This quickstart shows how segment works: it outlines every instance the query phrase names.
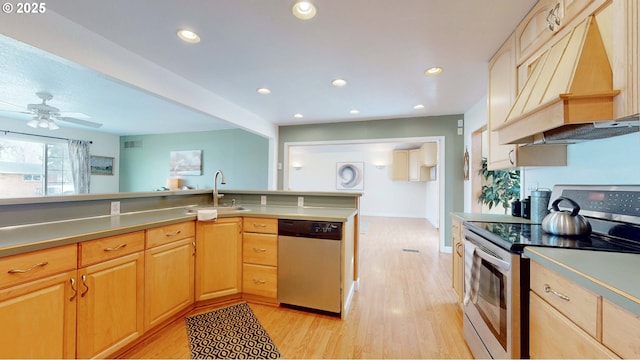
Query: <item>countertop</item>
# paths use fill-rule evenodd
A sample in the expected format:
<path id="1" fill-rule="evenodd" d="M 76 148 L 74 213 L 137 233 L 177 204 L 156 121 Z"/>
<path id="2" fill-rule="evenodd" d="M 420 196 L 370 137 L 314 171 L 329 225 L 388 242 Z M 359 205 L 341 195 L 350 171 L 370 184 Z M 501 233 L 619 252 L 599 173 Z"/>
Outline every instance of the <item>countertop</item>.
<path id="1" fill-rule="evenodd" d="M 640 282 L 637 277 L 640 272 L 640 255 L 636 254 L 594 251 L 557 248 L 535 247 L 525 247 L 524 255 L 568 278 L 610 301 L 640 316 Z"/>
<path id="2" fill-rule="evenodd" d="M 187 207 L 171 208 L 133 212 L 110 216 L 104 216 L 26 225 L 0 227 L 0 257 L 74 243 L 176 223 L 195 220 L 198 215 L 187 212 Z M 222 212 L 217 217 L 258 217 L 345 222 L 357 213 L 356 208 L 333 208 L 278 206 L 240 205 L 246 210 Z"/>
<path id="3" fill-rule="evenodd" d="M 516 217 L 511 215 L 501 214 L 470 213 L 460 212 L 451 212 L 450 215 L 462 221 L 474 221 L 493 222 L 516 223 L 531 223 L 530 219 L 526 219 L 521 217 Z"/>

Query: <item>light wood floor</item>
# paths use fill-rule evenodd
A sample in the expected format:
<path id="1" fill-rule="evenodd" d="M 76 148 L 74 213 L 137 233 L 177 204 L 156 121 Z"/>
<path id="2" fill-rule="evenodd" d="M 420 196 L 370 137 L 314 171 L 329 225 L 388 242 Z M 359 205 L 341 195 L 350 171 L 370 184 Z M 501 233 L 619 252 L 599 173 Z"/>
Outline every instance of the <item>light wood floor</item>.
<path id="1" fill-rule="evenodd" d="M 285 358 L 473 358 L 464 341 L 461 327 L 462 315 L 451 287 L 451 254 L 439 253 L 438 248 L 438 231 L 424 219 L 363 217 L 362 221 L 368 223 L 367 232 L 361 235 L 361 251 L 360 286 L 354 297 L 347 319 L 343 321 L 338 318 L 285 308 L 254 304 L 249 305 Z M 129 358 L 190 358 L 184 321 L 178 320 L 156 335 L 126 354 Z M 407 252 L 402 249 L 416 250 Z"/>

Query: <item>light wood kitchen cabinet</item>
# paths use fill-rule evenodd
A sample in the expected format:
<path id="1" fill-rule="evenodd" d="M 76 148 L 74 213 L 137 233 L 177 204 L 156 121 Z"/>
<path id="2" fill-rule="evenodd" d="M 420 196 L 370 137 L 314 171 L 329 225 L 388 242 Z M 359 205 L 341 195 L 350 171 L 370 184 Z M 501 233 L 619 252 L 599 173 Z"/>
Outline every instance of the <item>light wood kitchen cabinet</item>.
<path id="1" fill-rule="evenodd" d="M 274 218 L 244 218 L 243 230 L 243 283 L 242 290 L 245 298 L 270 302 L 277 302 L 277 276 L 278 254 L 278 243 L 277 228 L 278 220 Z"/>
<path id="2" fill-rule="evenodd" d="M 392 154 L 392 180 L 397 181 L 409 181 L 409 150 L 394 150 Z"/>
<path id="3" fill-rule="evenodd" d="M 144 306 L 144 230 L 132 233 L 79 243 L 78 295 L 77 316 L 77 358 L 107 357 L 142 335 L 144 328 L 143 322 Z"/>
<path id="4" fill-rule="evenodd" d="M 437 148 L 438 142 L 429 142 L 423 144 L 420 148 L 419 158 L 420 160 L 420 166 L 426 167 L 430 167 L 438 165 L 438 153 Z"/>
<path id="5" fill-rule="evenodd" d="M 515 37 L 513 33 L 492 58 L 489 64 L 488 109 L 488 148 L 487 165 L 490 170 L 507 169 L 523 166 L 551 166 L 566 165 L 566 145 L 522 146 L 512 144 L 502 145 L 498 133 L 495 128 L 501 125 L 505 122 L 514 102 L 517 93 Z"/>
<path id="6" fill-rule="evenodd" d="M 147 249 L 145 253 L 145 331 L 160 323 L 193 304 L 194 300 L 195 234 L 195 224 L 192 220 L 184 223 L 169 225 L 146 230 L 146 239 Z"/>
<path id="7" fill-rule="evenodd" d="M 585 332 L 572 321 L 542 299 L 537 294 L 532 291 L 530 295 L 530 355 L 532 359 L 543 358 L 617 358 L 617 356 L 596 340 Z"/>
<path id="8" fill-rule="evenodd" d="M 196 263 L 195 286 L 195 301 L 208 300 L 241 293 L 242 285 L 242 218 L 220 218 L 213 222 L 198 221 L 196 225 Z"/>
<path id="9" fill-rule="evenodd" d="M 464 253 L 462 237 L 462 222 L 453 216 L 451 220 L 452 226 L 452 286 L 458 298 L 458 301 L 461 305 L 464 295 Z"/>
<path id="10" fill-rule="evenodd" d="M 76 301 L 77 295 L 76 248 L 75 244 L 7 257 L 0 260 L 0 317 L 2 324 L 3 333 L 0 337 L 0 358 L 74 358 L 76 354 Z"/>
<path id="11" fill-rule="evenodd" d="M 543 46 L 557 33 L 573 20 L 591 4 L 595 0 L 539 0 L 536 4 L 525 17 L 516 29 L 515 33 L 516 37 L 517 49 L 516 54 L 518 61 L 528 57 Z"/>
<path id="12" fill-rule="evenodd" d="M 640 358 L 640 315 L 634 314 L 611 302 L 605 299 L 603 302 L 603 309 L 602 340 L 603 344 L 625 359 L 636 359 Z"/>
<path id="13" fill-rule="evenodd" d="M 640 317 L 621 308 L 573 281 L 555 272 L 535 261 L 531 261 L 530 281 L 530 358 L 620 358 L 637 358 L 640 354 L 640 347 L 637 340 L 640 336 Z"/>

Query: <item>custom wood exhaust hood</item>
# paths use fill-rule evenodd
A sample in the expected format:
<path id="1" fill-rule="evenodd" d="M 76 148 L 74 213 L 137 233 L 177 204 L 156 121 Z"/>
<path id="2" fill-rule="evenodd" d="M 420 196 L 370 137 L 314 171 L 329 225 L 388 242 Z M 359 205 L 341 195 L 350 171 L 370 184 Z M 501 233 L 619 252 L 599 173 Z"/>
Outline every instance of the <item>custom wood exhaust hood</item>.
<path id="1" fill-rule="evenodd" d="M 594 16 L 590 16 L 559 40 L 540 56 L 532 72 L 515 101 L 505 121 L 496 127 L 500 144 L 521 144 L 546 143 L 545 132 L 561 133 L 566 130 L 572 131 L 583 126 L 599 128 L 603 126 L 592 126 L 597 122 L 611 122 L 613 118 L 613 98 L 621 92 L 613 89 L 613 79 L 611 67 L 599 29 Z"/>

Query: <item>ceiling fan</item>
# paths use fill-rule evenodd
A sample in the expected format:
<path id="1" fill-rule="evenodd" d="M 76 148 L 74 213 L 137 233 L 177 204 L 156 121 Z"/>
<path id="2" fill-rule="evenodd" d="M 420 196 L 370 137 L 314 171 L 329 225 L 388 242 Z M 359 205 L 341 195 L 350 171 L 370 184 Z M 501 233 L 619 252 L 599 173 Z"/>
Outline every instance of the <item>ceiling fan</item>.
<path id="1" fill-rule="evenodd" d="M 59 127 L 54 120 L 58 120 L 79 125 L 95 128 L 100 128 L 103 124 L 85 120 L 89 118 L 87 114 L 77 113 L 61 112 L 58 108 L 48 105 L 46 102 L 52 99 L 53 97 L 49 92 L 37 92 L 36 95 L 43 101 L 40 103 L 27 105 L 27 111 L 16 111 L 0 109 L 0 111 L 23 113 L 33 115 L 32 119 L 27 122 L 27 125 L 34 128 L 47 128 L 51 130 L 57 130 Z"/>

